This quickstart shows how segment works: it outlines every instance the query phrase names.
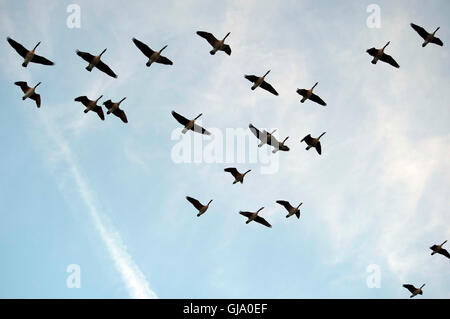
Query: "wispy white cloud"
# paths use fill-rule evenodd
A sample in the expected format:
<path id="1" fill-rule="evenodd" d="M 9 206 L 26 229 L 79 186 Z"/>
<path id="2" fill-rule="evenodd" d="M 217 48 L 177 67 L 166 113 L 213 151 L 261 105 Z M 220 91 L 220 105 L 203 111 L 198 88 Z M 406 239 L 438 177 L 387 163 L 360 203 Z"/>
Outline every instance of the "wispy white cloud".
<path id="1" fill-rule="evenodd" d="M 97 231 L 104 242 L 119 273 L 120 273 L 129 293 L 131 298 L 157 298 L 156 294 L 151 290 L 145 276 L 139 268 L 127 250 L 121 238 L 120 233 L 115 230 L 105 215 L 98 210 L 94 197 L 94 193 L 82 173 L 77 163 L 76 158 L 67 142 L 61 135 L 59 130 L 51 121 L 47 116 L 41 114 L 40 118 L 44 124 L 48 136 L 53 139 L 58 149 L 58 158 L 64 161 L 68 168 L 74 181 L 79 194 L 83 202 L 87 208 Z"/>

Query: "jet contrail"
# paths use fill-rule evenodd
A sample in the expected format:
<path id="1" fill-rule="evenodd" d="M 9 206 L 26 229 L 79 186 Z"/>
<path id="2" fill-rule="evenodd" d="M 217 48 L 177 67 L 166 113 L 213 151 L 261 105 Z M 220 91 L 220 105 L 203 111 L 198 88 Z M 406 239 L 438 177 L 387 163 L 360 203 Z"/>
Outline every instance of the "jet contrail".
<path id="1" fill-rule="evenodd" d="M 106 217 L 99 213 L 92 195 L 92 193 L 76 162 L 75 158 L 70 148 L 60 135 L 59 132 L 45 116 L 41 116 L 45 124 L 49 136 L 53 138 L 61 152 L 62 156 L 68 167 L 74 180 L 81 198 L 88 209 L 89 213 L 100 236 L 104 242 L 126 286 L 131 298 L 147 299 L 154 298 L 158 297 L 149 287 L 149 285 L 144 275 L 128 253 L 123 243 L 119 233 L 108 223 Z"/>

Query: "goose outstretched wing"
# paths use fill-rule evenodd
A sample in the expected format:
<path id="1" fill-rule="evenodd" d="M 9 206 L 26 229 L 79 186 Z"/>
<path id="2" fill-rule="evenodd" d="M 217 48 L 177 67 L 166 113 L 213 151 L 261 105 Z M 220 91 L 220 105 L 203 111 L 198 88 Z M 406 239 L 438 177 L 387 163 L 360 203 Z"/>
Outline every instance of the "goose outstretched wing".
<path id="1" fill-rule="evenodd" d="M 255 82 L 258 80 L 258 77 L 254 75 L 244 75 L 245 78 L 250 81 L 254 83 Z"/>
<path id="2" fill-rule="evenodd" d="M 427 38 L 429 34 L 424 28 L 417 25 L 413 23 L 410 24 L 413 29 L 425 40 L 427 39 L 425 38 Z"/>
<path id="3" fill-rule="evenodd" d="M 236 168 L 232 167 L 228 168 L 225 168 L 224 171 L 227 172 L 231 173 L 235 178 L 240 175 L 240 174 Z"/>
<path id="4" fill-rule="evenodd" d="M 117 78 L 117 76 L 112 70 L 110 67 L 100 60 L 96 65 L 97 68 L 103 72 L 114 78 Z"/>
<path id="5" fill-rule="evenodd" d="M 270 228 L 272 227 L 270 223 L 266 222 L 268 221 L 266 220 L 262 217 L 260 216 L 256 216 L 256 219 L 255 217 L 254 221 L 266 226 Z"/>
<path id="6" fill-rule="evenodd" d="M 27 84 L 27 82 L 22 81 L 18 81 L 13 83 L 18 86 L 19 86 L 24 93 L 26 93 L 30 88 Z"/>
<path id="7" fill-rule="evenodd" d="M 160 57 L 155 61 L 158 63 L 166 65 L 173 65 L 173 62 L 166 57 L 162 56 L 158 56 Z"/>
<path id="8" fill-rule="evenodd" d="M 231 54 L 231 48 L 230 46 L 225 44 L 225 45 L 222 46 L 221 50 L 223 51 L 230 56 Z"/>
<path id="9" fill-rule="evenodd" d="M 326 106 L 326 103 L 317 95 L 313 93 L 312 93 L 310 97 L 308 98 L 311 100 L 321 105 Z"/>
<path id="10" fill-rule="evenodd" d="M 104 113 L 102 107 L 97 105 L 97 106 L 92 109 L 92 111 L 96 112 L 101 119 L 101 120 L 105 120 Z"/>
<path id="11" fill-rule="evenodd" d="M 431 43 L 438 44 L 436 45 L 443 46 L 443 43 L 439 38 L 435 37 L 431 40 Z"/>
<path id="12" fill-rule="evenodd" d="M 31 62 L 32 62 L 45 65 L 53 65 L 55 64 L 51 61 L 41 56 L 35 54 L 31 60 Z"/>
<path id="13" fill-rule="evenodd" d="M 191 129 L 192 131 L 206 135 L 211 135 L 211 133 L 204 128 L 196 124 L 195 123 Z"/>
<path id="14" fill-rule="evenodd" d="M 404 284 L 403 287 L 407 289 L 412 293 L 413 293 L 418 289 L 413 286 L 414 285 L 408 284 Z"/>
<path id="15" fill-rule="evenodd" d="M 219 41 L 217 40 L 213 34 L 208 32 L 202 31 L 198 31 L 195 33 L 205 39 L 206 39 L 211 46 L 215 47 Z"/>
<path id="16" fill-rule="evenodd" d="M 89 102 L 90 102 L 92 101 L 88 99 L 87 96 L 80 96 L 74 99 L 74 100 L 78 102 L 80 102 L 84 105 L 87 106 Z"/>
<path id="17" fill-rule="evenodd" d="M 7 40 L 9 44 L 13 47 L 18 54 L 24 58 L 28 52 L 28 50 L 22 45 L 11 38 L 9 37 L 7 37 Z"/>
<path id="18" fill-rule="evenodd" d="M 198 210 L 202 209 L 203 207 L 203 206 L 197 199 L 187 196 L 186 195 L 186 199 Z"/>
<path id="19" fill-rule="evenodd" d="M 189 123 L 189 120 L 183 116 L 174 111 L 171 112 L 171 113 L 174 118 L 181 124 L 184 126 Z"/>
<path id="20" fill-rule="evenodd" d="M 32 99 L 36 102 L 37 108 L 40 108 L 41 104 L 41 98 L 39 94 L 35 93 L 34 93 L 29 97 Z"/>
<path id="21" fill-rule="evenodd" d="M 400 67 L 398 63 L 389 55 L 385 53 L 383 53 L 380 58 L 380 60 L 389 64 L 397 68 L 399 68 Z"/>
<path id="22" fill-rule="evenodd" d="M 309 133 L 308 135 L 304 137 L 301 141 L 301 142 L 305 141 L 308 145 L 311 143 L 312 139 L 311 135 Z"/>
<path id="23" fill-rule="evenodd" d="M 321 155 L 321 145 L 320 141 L 318 142 L 317 143 L 315 147 L 319 155 Z"/>
<path id="24" fill-rule="evenodd" d="M 290 211 L 292 208 L 293 210 L 293 208 L 288 201 L 282 200 L 278 200 L 275 202 L 281 205 L 285 207 L 284 208 L 288 211 Z"/>
<path id="25" fill-rule="evenodd" d="M 147 45 L 135 38 L 132 39 L 132 40 L 139 50 L 146 56 L 150 58 L 151 56 L 155 51 L 154 51 Z"/>
<path id="26" fill-rule="evenodd" d="M 279 95 L 277 91 L 272 87 L 272 85 L 265 81 L 263 81 L 260 86 L 262 88 L 277 96 Z"/>
<path id="27" fill-rule="evenodd" d="M 77 50 L 76 52 L 78 56 L 79 56 L 84 60 L 89 63 L 93 60 L 94 56 L 91 54 L 90 53 Z"/>

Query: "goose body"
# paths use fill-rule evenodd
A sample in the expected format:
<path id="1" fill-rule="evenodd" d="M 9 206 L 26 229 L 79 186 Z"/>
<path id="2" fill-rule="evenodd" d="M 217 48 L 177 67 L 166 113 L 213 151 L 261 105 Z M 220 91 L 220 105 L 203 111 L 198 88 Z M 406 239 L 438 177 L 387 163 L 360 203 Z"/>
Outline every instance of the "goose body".
<path id="1" fill-rule="evenodd" d="M 161 55 L 162 51 L 167 48 L 167 44 L 159 51 L 154 51 L 147 45 L 139 40 L 135 38 L 131 39 L 136 46 L 148 59 L 146 66 L 148 67 L 152 64 L 156 62 L 157 63 L 168 65 L 172 65 L 173 63 L 172 61 L 165 57 Z"/>
<path id="2" fill-rule="evenodd" d="M 425 47 L 427 44 L 432 43 L 443 47 L 443 43 L 439 38 L 435 37 L 436 32 L 441 28 L 439 27 L 432 33 L 428 33 L 424 28 L 417 25 L 411 22 L 410 26 L 423 38 L 424 42 L 422 43 L 422 47 Z"/>
<path id="3" fill-rule="evenodd" d="M 308 150 L 313 147 L 315 148 L 319 155 L 321 155 L 321 148 L 320 139 L 325 133 L 324 131 L 318 138 L 314 138 L 309 134 L 302 139 L 301 142 L 303 142 L 303 141 L 308 145 L 306 148 L 306 150 Z"/>
<path id="4" fill-rule="evenodd" d="M 239 181 L 242 185 L 245 175 L 251 171 L 252 170 L 247 170 L 246 172 L 242 173 L 239 172 L 236 168 L 232 167 L 224 169 L 225 172 L 228 172 L 232 174 L 232 175 L 235 179 L 233 183 L 234 184 L 238 183 Z"/>
<path id="5" fill-rule="evenodd" d="M 230 35 L 229 31 L 227 34 L 222 40 L 218 40 L 214 35 L 208 32 L 202 31 L 198 31 L 195 33 L 201 37 L 207 40 L 210 45 L 211 45 L 213 49 L 210 52 L 211 55 L 213 55 L 218 51 L 224 51 L 226 54 L 231 55 L 231 49 L 229 45 L 225 44 L 225 39 Z"/>
<path id="6" fill-rule="evenodd" d="M 198 211 L 197 217 L 198 217 L 205 213 L 209 207 L 210 203 L 214 200 L 210 200 L 207 205 L 202 205 L 197 199 L 187 196 L 186 198 Z"/>
<path id="7" fill-rule="evenodd" d="M 195 118 L 191 120 L 189 120 L 183 116 L 174 111 L 171 111 L 172 115 L 178 122 L 184 126 L 182 132 L 184 135 L 187 131 L 192 130 L 192 131 L 206 135 L 211 135 L 211 133 L 202 127 L 196 124 L 195 125 L 195 120 L 197 120 L 201 115 L 202 117 L 202 113 L 200 114 Z"/>
<path id="8" fill-rule="evenodd" d="M 27 83 L 27 82 L 22 81 L 18 81 L 14 83 L 15 85 L 19 86 L 24 94 L 22 97 L 22 101 L 28 98 L 32 99 L 36 102 L 37 108 L 40 108 L 41 102 L 41 100 L 40 95 L 35 92 L 36 88 L 42 83 L 38 82 L 34 87 L 29 87 Z"/>
<path id="9" fill-rule="evenodd" d="M 103 104 L 107 109 L 108 109 L 107 114 L 113 114 L 120 118 L 124 123 L 128 123 L 127 117 L 124 111 L 119 107 L 122 102 L 127 98 L 125 96 L 123 99 L 115 103 L 110 100 L 105 101 Z"/>
<path id="10" fill-rule="evenodd" d="M 43 57 L 36 54 L 35 53 L 35 52 L 37 48 L 40 44 L 42 42 L 38 42 L 35 47 L 31 50 L 27 50 L 26 48 L 16 41 L 9 37 L 7 37 L 7 40 L 9 44 L 13 47 L 18 54 L 24 58 L 24 60 L 22 64 L 23 67 L 27 67 L 27 65 L 31 62 L 46 65 L 53 65 L 55 64 L 51 61 Z"/>
<path id="11" fill-rule="evenodd" d="M 250 223 L 250 222 L 254 221 L 263 225 L 270 228 L 272 227 L 265 219 L 258 215 L 258 213 L 265 207 L 263 207 L 258 210 L 259 211 L 253 212 L 240 211 L 239 213 L 247 218 L 246 224 Z"/>
<path id="12" fill-rule="evenodd" d="M 379 49 L 374 48 L 374 47 L 367 50 L 366 52 L 373 57 L 373 58 L 371 62 L 372 64 L 376 64 L 379 60 L 383 62 L 387 63 L 397 68 L 399 68 L 400 67 L 396 61 L 389 55 L 385 53 L 384 52 L 385 48 L 390 44 L 390 40 L 383 48 Z"/>
<path id="13" fill-rule="evenodd" d="M 432 250 L 431 256 L 437 253 L 442 255 L 450 259 L 450 255 L 448 251 L 442 247 L 447 241 L 447 240 L 440 245 L 434 245 L 429 248 Z"/>
<path id="14" fill-rule="evenodd" d="M 424 284 L 419 288 L 414 287 L 414 285 L 408 284 L 404 284 L 403 287 L 409 290 L 409 291 L 413 294 L 409 297 L 412 298 L 419 294 L 422 295 L 423 293 L 422 288 L 426 285 Z"/>
<path id="15" fill-rule="evenodd" d="M 89 111 L 93 111 L 97 113 L 99 117 L 103 120 L 105 119 L 102 107 L 99 105 L 97 105 L 97 102 L 102 98 L 102 94 L 97 100 L 91 100 L 86 96 L 80 96 L 74 99 L 76 101 L 82 103 L 85 107 L 84 113 L 88 113 Z"/>
<path id="16" fill-rule="evenodd" d="M 95 56 L 87 52 L 83 52 L 78 50 L 76 51 L 77 55 L 81 57 L 84 60 L 89 63 L 87 67 L 86 68 L 90 73 L 94 67 L 95 67 L 101 71 L 114 78 L 117 78 L 117 75 L 113 72 L 109 66 L 104 63 L 101 59 L 101 56 L 105 53 L 107 49 L 104 49 L 99 55 Z"/>
<path id="17" fill-rule="evenodd" d="M 300 212 L 299 207 L 304 203 L 300 203 L 297 207 L 293 207 L 288 201 L 280 200 L 278 200 L 275 202 L 283 206 L 288 211 L 288 215 L 286 215 L 286 218 L 288 218 L 293 215 L 296 215 L 299 220 L 300 216 Z"/>
<path id="18" fill-rule="evenodd" d="M 297 91 L 296 92 L 303 97 L 300 102 L 303 103 L 307 100 L 309 99 L 314 102 L 324 106 L 326 106 L 326 103 L 317 95 L 313 93 L 314 88 L 318 85 L 318 82 L 316 82 L 312 88 L 308 90 L 304 89 L 297 89 Z"/>
<path id="19" fill-rule="evenodd" d="M 272 87 L 272 85 L 265 81 L 265 78 L 270 71 L 269 69 L 264 75 L 260 77 L 253 75 L 244 75 L 245 78 L 251 82 L 253 82 L 251 89 L 254 90 L 258 87 L 260 87 L 264 89 L 277 96 L 278 96 L 278 92 Z"/>

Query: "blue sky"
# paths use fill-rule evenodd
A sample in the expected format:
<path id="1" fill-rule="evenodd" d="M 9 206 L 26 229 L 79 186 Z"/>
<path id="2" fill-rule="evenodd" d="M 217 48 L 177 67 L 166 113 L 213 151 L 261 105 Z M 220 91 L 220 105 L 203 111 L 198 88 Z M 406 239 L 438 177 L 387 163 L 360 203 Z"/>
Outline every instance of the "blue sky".
<path id="1" fill-rule="evenodd" d="M 449 214 L 450 158 L 448 44 L 450 2 L 444 1 L 329 1 L 138 1 L 76 1 L 81 9 L 81 29 L 66 27 L 68 1 L 0 1 L 1 51 L 0 82 L 3 110 L 0 120 L 0 142 L 3 150 L 0 159 L 0 298 L 122 298 L 147 297 L 174 298 L 404 298 L 409 296 L 402 283 L 426 284 L 422 298 L 450 298 L 450 272 L 443 256 L 430 256 L 429 246 L 450 239 Z M 212 129 L 245 128 L 251 123 L 260 128 L 278 128 L 277 137 L 291 136 L 287 143 L 291 151 L 276 156 L 279 169 L 273 174 L 260 174 L 260 163 L 175 163 L 172 157 L 174 130 L 180 128 L 170 114 L 171 109 L 191 118 L 202 112 L 201 124 Z M 94 99 L 101 95 L 114 101 L 127 97 L 122 106 L 130 121 L 126 125 L 111 115 L 103 122 L 93 113 L 84 114 L 82 106 L 72 100 L 82 94 Z M 51 67 L 34 64 L 21 68 L 22 60 L 5 41 L 8 35 L 29 48 L 42 41 L 37 52 L 57 63 Z M 164 54 L 174 62 L 174 66 L 155 65 L 145 68 L 146 59 L 130 41 L 134 36 L 157 50 L 167 44 Z M 76 49 L 97 54 L 108 48 L 102 59 L 120 76 L 115 80 L 97 70 L 85 71 L 86 63 L 75 54 Z M 227 40 L 232 49 L 231 57 L 220 52 L 211 57 L 209 44 L 194 33 L 198 30 L 210 31 L 220 38 L 231 31 Z M 433 46 L 421 47 L 421 40 L 408 24 L 413 22 L 433 31 L 438 25 L 444 47 Z M 382 46 L 391 40 L 387 50 L 401 66 L 398 70 L 383 63 L 372 65 L 365 49 Z M 41 94 L 42 106 L 38 110 L 31 100 L 21 101 L 21 90 L 12 83 L 18 81 L 42 82 L 37 91 Z M 276 97 L 260 89 L 253 91 L 243 74 L 261 75 L 271 68 L 268 79 L 281 95 Z M 309 102 L 301 104 L 296 88 L 309 88 L 318 80 L 317 93 L 329 104 L 325 108 Z M 263 215 L 273 226 L 272 230 L 254 223 L 247 225 L 238 210 L 256 210 L 264 205 Z M 285 218 L 285 210 L 274 202 L 279 199 L 303 203 L 301 219 Z M 324 131 L 321 157 L 299 142 L 309 132 L 315 137 Z M 78 264 L 81 269 L 81 288 L 66 288 L 67 265 Z M 370 289 L 366 286 L 367 265 L 377 264 L 381 271 L 381 287 Z M 235 165 L 239 170 L 253 169 L 242 185 L 232 185 L 232 179 L 222 168 Z M 184 199 L 187 194 L 205 202 L 214 199 L 208 212 L 198 219 L 193 207 Z M 381 28 L 368 28 L 366 7 L 373 3 L 380 5 Z M 253 138 L 246 147 L 256 149 L 257 141 Z"/>

